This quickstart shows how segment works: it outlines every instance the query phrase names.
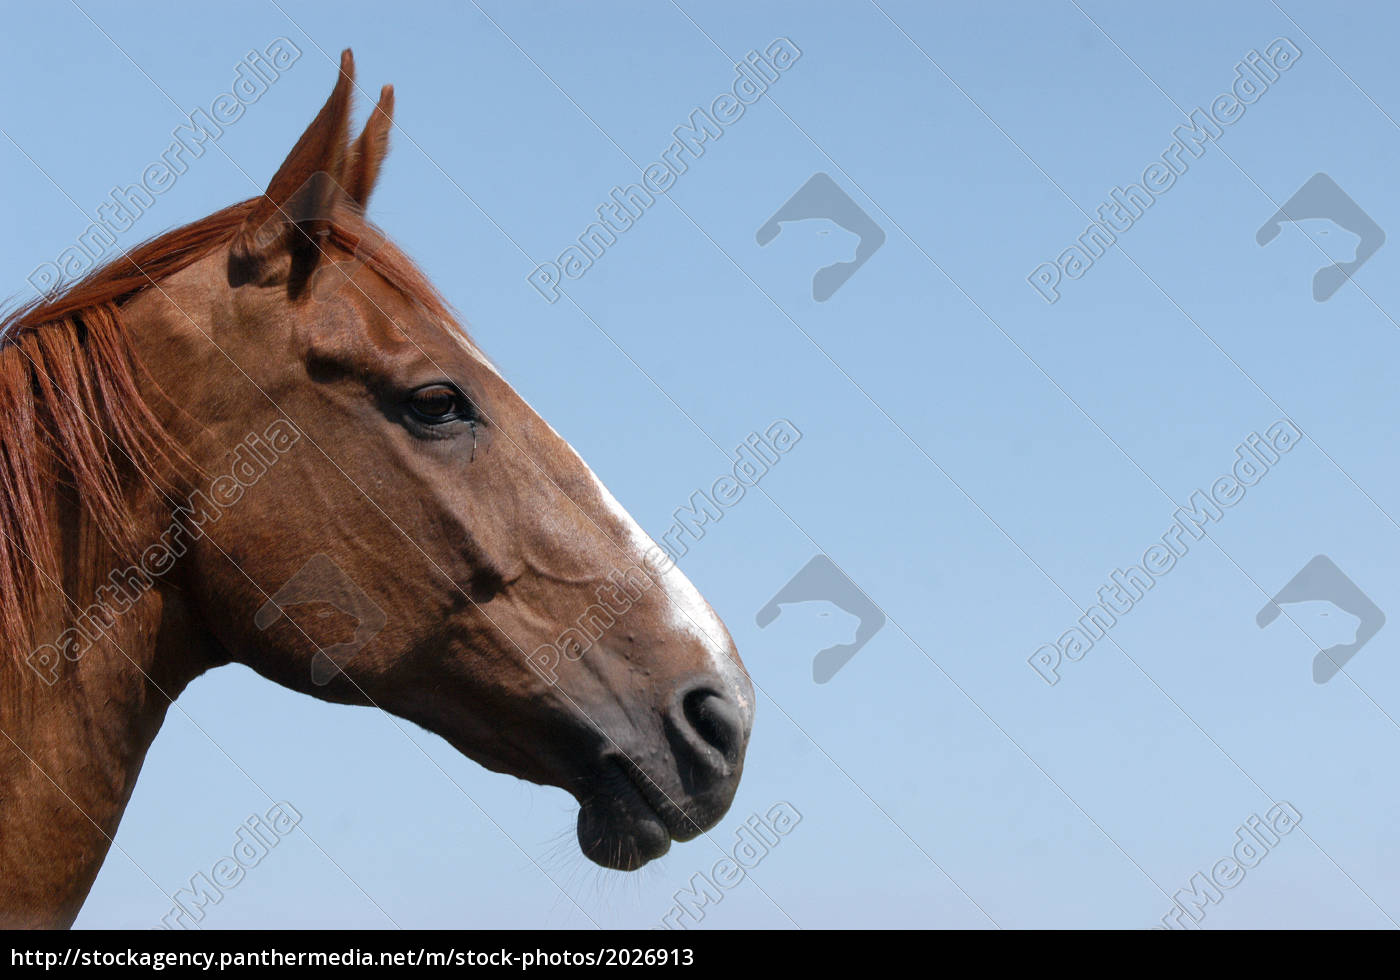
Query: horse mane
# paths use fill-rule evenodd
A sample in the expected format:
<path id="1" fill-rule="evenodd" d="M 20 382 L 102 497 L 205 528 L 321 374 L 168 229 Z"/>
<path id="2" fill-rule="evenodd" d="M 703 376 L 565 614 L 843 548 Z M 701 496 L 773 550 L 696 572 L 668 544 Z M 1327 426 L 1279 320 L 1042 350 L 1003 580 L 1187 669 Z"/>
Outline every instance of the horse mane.
<path id="1" fill-rule="evenodd" d="M 84 521 L 95 527 L 118 555 L 136 558 L 142 547 L 126 490 L 133 477 L 148 479 L 165 495 L 176 491 L 180 473 L 198 469 L 165 429 L 141 393 L 141 381 L 155 385 L 133 350 L 121 307 L 133 297 L 230 244 L 261 199 L 255 197 L 143 243 L 59 291 L 32 300 L 0 319 L 0 646 L 22 654 L 35 639 L 31 627 L 45 611 L 64 605 L 59 535 L 55 533 L 55 489 L 61 485 L 75 497 Z M 386 243 L 365 256 L 364 262 L 402 293 L 442 319 L 455 321 L 437 290 L 401 251 Z M 353 254 L 370 227 L 355 207 L 345 203 L 328 224 L 322 243 Z M 80 610 L 92 600 L 86 592 L 68 597 Z"/>

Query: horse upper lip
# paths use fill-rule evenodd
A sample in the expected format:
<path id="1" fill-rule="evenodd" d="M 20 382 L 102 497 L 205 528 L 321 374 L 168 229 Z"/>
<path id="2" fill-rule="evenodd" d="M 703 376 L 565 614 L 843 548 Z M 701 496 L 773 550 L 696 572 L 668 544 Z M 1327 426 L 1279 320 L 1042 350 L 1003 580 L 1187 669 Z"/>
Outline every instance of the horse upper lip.
<path id="1" fill-rule="evenodd" d="M 694 822 L 639 766 L 624 757 L 611 760 L 624 784 L 644 807 L 662 823 L 672 837 L 678 839 L 691 836 L 699 829 Z"/>

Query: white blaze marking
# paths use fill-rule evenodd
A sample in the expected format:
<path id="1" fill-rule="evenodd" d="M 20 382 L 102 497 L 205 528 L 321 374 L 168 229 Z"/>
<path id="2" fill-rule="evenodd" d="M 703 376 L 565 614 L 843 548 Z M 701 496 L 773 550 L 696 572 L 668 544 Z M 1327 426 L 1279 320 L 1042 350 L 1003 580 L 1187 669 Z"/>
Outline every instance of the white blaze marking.
<path id="1" fill-rule="evenodd" d="M 504 379 L 497 368 L 471 340 L 464 329 L 447 321 L 442 321 L 441 325 L 473 359 L 477 361 L 497 377 L 504 381 Z"/>
<path id="2" fill-rule="evenodd" d="M 727 631 L 713 609 L 689 579 L 667 555 L 664 559 L 664 571 L 658 571 L 654 564 L 644 560 L 645 555 L 665 554 L 637 523 L 584 461 L 574 452 L 575 456 L 592 478 L 604 506 L 622 525 L 631 539 L 631 544 L 643 558 L 638 561 L 639 566 L 651 577 L 659 582 L 671 603 L 671 626 L 701 641 L 708 653 L 715 670 L 731 688 L 731 693 L 745 711 L 749 709 L 743 685 L 738 682 L 740 670 L 720 644 Z"/>
<path id="3" fill-rule="evenodd" d="M 635 562 L 646 574 L 660 585 L 671 605 L 671 627 L 698 639 L 706 650 L 716 672 L 731 689 L 731 694 L 746 713 L 753 708 L 745 694 L 740 668 L 725 651 L 722 638 L 727 635 L 725 628 L 713 609 L 689 579 L 625 509 L 577 452 L 546 420 L 545 425 L 569 450 L 591 478 L 604 508 L 622 525 L 636 553 Z M 661 570 L 652 562 L 646 561 L 646 557 L 655 554 L 664 556 Z"/>
<path id="4" fill-rule="evenodd" d="M 577 452 L 550 424 L 535 412 L 540 419 L 570 452 L 589 475 L 604 507 L 624 528 L 636 553 L 635 564 L 660 585 L 670 602 L 672 627 L 699 640 L 705 648 L 716 671 L 731 689 L 731 694 L 746 713 L 753 708 L 746 696 L 740 668 L 724 650 L 721 638 L 727 634 L 725 628 L 711 606 L 665 551 L 658 546 L 625 509 Z M 474 344 L 463 329 L 444 322 L 448 331 L 468 354 L 505 382 L 498 370 Z M 646 557 L 658 553 L 664 556 L 663 570 L 659 571 Z M 534 411 L 522 397 L 521 401 Z"/>

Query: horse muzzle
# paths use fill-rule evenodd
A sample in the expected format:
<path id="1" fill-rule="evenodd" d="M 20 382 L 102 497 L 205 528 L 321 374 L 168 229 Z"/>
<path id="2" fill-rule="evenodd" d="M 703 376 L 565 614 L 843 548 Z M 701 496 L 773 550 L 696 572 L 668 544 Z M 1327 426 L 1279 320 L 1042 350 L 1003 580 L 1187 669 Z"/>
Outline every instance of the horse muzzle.
<path id="1" fill-rule="evenodd" d="M 577 836 L 582 852 L 597 864 L 619 870 L 633 870 L 666 853 L 673 841 L 689 841 L 713 827 L 729 809 L 738 787 L 753 719 L 753 692 L 746 676 L 737 684 L 708 675 L 684 680 L 670 696 L 661 715 L 662 750 L 630 752 L 610 739 L 586 794 L 581 799 Z"/>

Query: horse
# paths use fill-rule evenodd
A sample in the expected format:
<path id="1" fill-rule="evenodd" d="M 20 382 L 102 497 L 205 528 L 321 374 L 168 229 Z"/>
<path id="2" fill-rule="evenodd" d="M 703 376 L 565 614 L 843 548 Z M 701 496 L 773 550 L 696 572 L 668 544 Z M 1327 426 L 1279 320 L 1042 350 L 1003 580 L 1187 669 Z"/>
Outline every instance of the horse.
<path id="1" fill-rule="evenodd" d="M 357 138 L 351 132 L 354 56 L 346 49 L 332 93 L 260 195 L 151 240 L 66 287 L 32 300 L 0 322 L 0 638 L 0 868 L 0 926 L 70 927 L 108 851 L 146 755 L 172 702 L 197 675 L 236 662 L 281 685 L 330 702 L 376 707 L 422 726 L 489 770 L 568 791 L 578 803 L 577 840 L 583 855 L 605 868 L 631 871 L 715 826 L 734 800 L 754 719 L 754 689 L 726 627 L 688 579 L 627 513 L 574 450 L 500 375 L 426 276 L 364 214 L 388 150 L 395 95 L 387 85 Z"/>

